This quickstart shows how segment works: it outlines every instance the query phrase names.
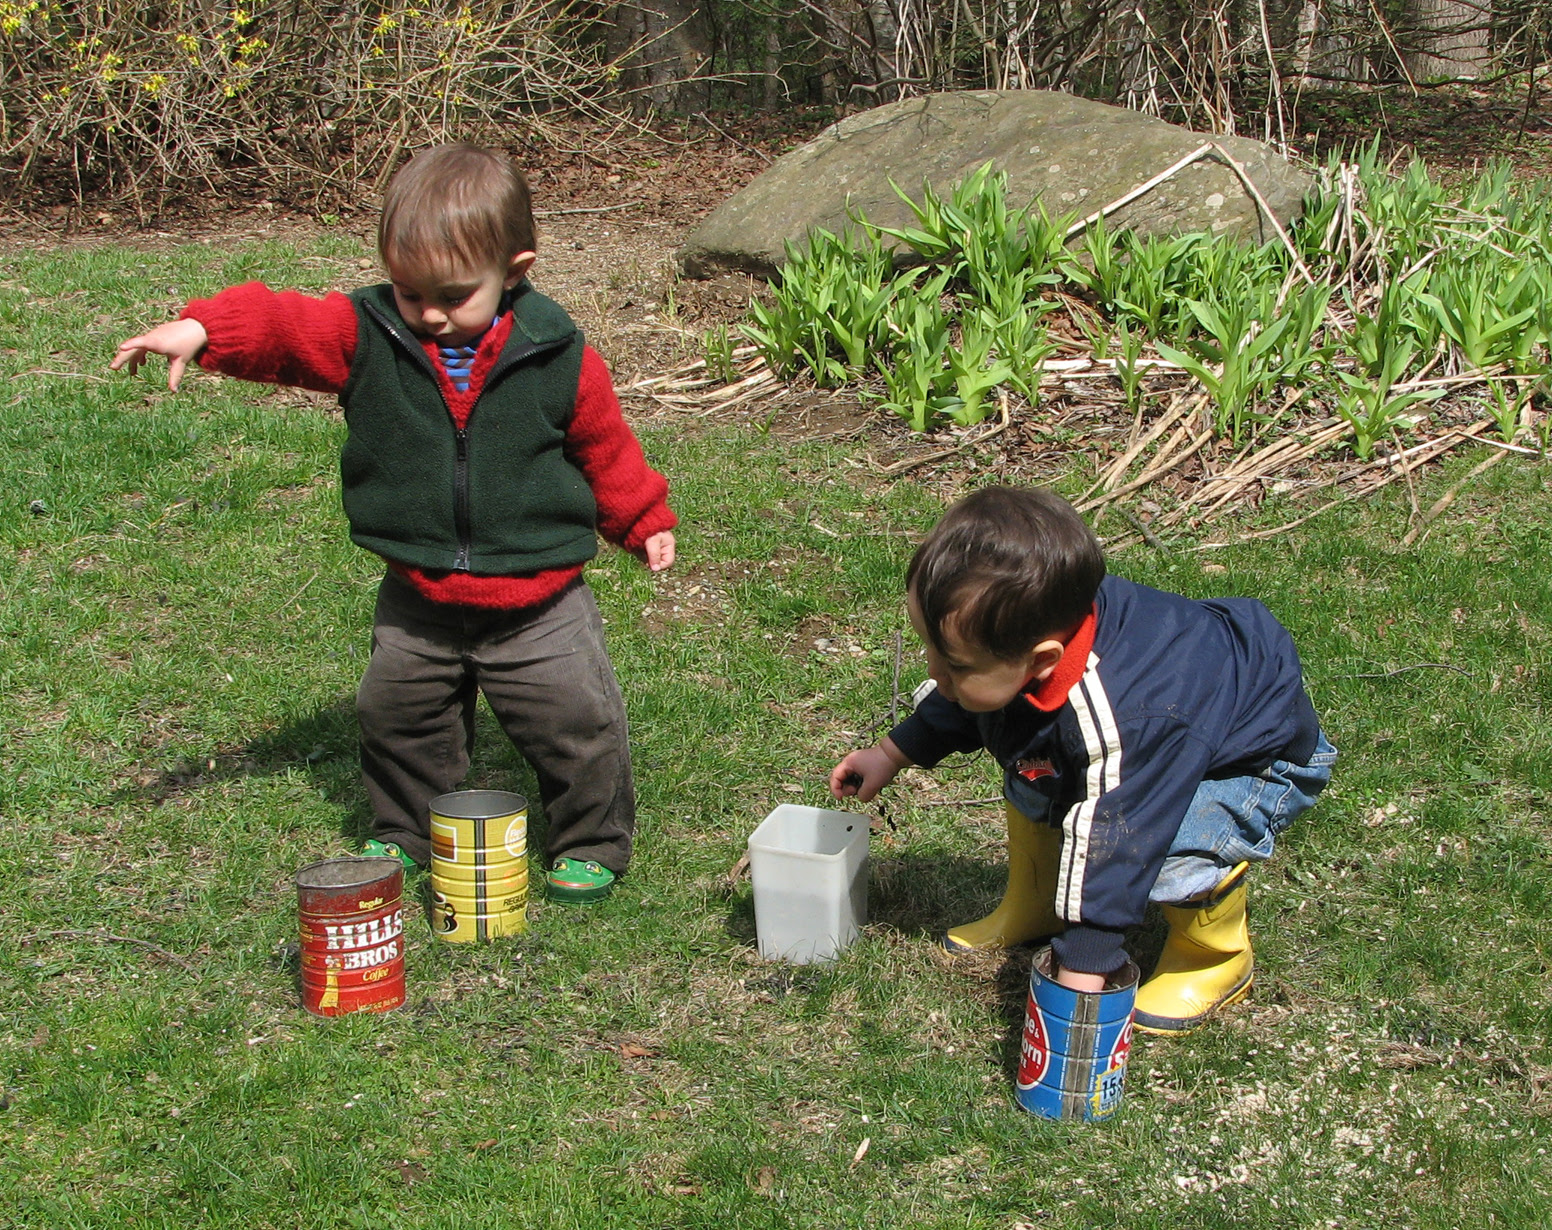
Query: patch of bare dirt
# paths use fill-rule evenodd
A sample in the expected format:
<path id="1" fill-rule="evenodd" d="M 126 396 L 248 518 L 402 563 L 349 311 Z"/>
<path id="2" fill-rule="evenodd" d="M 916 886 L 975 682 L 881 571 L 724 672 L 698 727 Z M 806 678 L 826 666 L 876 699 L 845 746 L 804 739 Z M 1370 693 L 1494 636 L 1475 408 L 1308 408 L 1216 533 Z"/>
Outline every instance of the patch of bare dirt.
<path id="1" fill-rule="evenodd" d="M 1468 173 L 1492 159 L 1507 159 L 1524 178 L 1552 178 L 1552 92 L 1543 87 L 1531 95 L 1517 86 L 1512 92 L 1470 85 L 1411 89 L 1396 87 L 1366 89 L 1359 87 L 1309 93 L 1298 102 L 1297 131 L 1291 139 L 1299 153 L 1320 160 L 1331 152 L 1356 150 L 1378 140 L 1384 156 L 1420 156 L 1448 179 Z"/>

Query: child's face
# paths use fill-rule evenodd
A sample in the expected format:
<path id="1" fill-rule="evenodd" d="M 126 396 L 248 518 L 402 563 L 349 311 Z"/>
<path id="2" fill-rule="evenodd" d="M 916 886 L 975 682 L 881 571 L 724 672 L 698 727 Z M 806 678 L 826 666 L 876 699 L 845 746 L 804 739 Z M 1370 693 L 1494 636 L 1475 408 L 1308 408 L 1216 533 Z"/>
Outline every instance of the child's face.
<path id="1" fill-rule="evenodd" d="M 417 337 L 434 339 L 441 346 L 462 346 L 483 334 L 496 316 L 503 293 L 520 282 L 535 258 L 532 251 L 516 254 L 509 262 L 482 266 L 471 266 L 458 262 L 432 270 L 399 259 L 386 262 L 397 306 L 401 317 Z"/>
<path id="2" fill-rule="evenodd" d="M 957 633 L 951 616 L 940 632 L 945 651 L 940 652 L 930 638 L 914 593 L 907 593 L 907 607 L 911 624 L 924 645 L 930 674 L 942 696 L 971 712 L 993 712 L 1006 706 L 1054 669 L 1054 662 L 1048 661 L 1048 648 L 1053 642 L 1044 642 L 1014 660 L 998 659 L 983 647 L 965 641 Z M 1060 657 L 1060 646 L 1058 642 L 1056 657 Z"/>

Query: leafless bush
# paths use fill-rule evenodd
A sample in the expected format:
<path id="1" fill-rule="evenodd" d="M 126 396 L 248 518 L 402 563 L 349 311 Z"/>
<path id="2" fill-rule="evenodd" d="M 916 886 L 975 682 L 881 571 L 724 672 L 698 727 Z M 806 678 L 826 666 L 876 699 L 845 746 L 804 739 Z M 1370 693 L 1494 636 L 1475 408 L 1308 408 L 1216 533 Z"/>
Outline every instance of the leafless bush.
<path id="1" fill-rule="evenodd" d="M 928 91 L 965 88 L 1061 88 L 1128 105 L 1202 128 L 1280 138 L 1296 91 L 1324 85 L 1406 85 L 1419 89 L 1451 80 L 1488 80 L 1516 73 L 1536 84 L 1536 70 L 1552 60 L 1552 6 L 1544 0 L 799 0 L 801 19 L 776 17 L 768 0 L 706 0 L 718 36 L 715 68 L 731 78 L 744 69 L 750 80 L 778 75 L 782 90 L 816 102 L 886 101 Z"/>
<path id="2" fill-rule="evenodd" d="M 245 189 L 318 203 L 347 198 L 387 176 L 403 150 L 450 137 L 490 139 L 530 134 L 556 106 L 589 108 L 612 74 L 589 34 L 594 17 L 571 0 L 374 0 L 370 5 L 353 0 L 165 0 L 147 7 L 121 0 L 0 0 L 0 195 L 32 202 L 86 198 L 127 200 L 144 216 L 169 202 Z"/>

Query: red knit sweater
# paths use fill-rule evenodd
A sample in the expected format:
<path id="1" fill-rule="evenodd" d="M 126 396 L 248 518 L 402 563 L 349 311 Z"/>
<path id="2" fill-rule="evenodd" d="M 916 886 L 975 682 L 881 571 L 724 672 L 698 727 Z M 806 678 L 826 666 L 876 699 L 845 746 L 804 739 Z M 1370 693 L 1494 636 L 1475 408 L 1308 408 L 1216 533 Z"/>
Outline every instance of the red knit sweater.
<path id="1" fill-rule="evenodd" d="M 358 324 L 354 305 L 338 291 L 319 299 L 293 291 L 274 292 L 258 281 L 226 289 L 211 299 L 192 301 L 181 314 L 202 324 L 210 340 L 198 359 L 202 367 L 235 377 L 338 394 L 344 387 L 356 349 Z M 678 520 L 666 504 L 667 480 L 647 464 L 640 445 L 624 420 L 605 361 L 591 347 L 584 347 L 575 409 L 564 444 L 566 458 L 582 472 L 597 502 L 599 534 L 628 551 L 639 552 L 649 537 L 673 528 Z M 561 590 L 583 571 L 580 565 L 515 576 L 486 576 L 456 572 L 429 572 L 389 560 L 389 565 L 431 601 L 497 609 L 514 609 L 538 605 Z M 435 341 L 424 341 L 454 426 L 465 426 L 488 374 L 510 335 L 512 318 L 509 312 L 498 318 L 480 341 L 467 390 L 458 392 L 447 377 Z"/>

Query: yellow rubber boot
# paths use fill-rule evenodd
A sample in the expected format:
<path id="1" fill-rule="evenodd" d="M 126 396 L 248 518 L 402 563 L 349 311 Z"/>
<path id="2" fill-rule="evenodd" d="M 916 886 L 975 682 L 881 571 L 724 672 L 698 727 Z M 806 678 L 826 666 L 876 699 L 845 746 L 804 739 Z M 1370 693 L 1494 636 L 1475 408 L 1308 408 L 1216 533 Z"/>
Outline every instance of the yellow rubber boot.
<path id="1" fill-rule="evenodd" d="M 1054 900 L 1062 831 L 1050 825 L 1029 820 L 1010 804 L 1005 808 L 1008 831 L 1008 882 L 1000 905 L 985 918 L 950 929 L 940 942 L 948 952 L 963 952 L 992 947 L 1012 947 L 1061 932 L 1065 926 L 1055 912 Z"/>
<path id="2" fill-rule="evenodd" d="M 1212 1013 L 1247 996 L 1253 982 L 1253 956 L 1247 927 L 1245 874 L 1249 863 L 1241 863 L 1205 898 L 1194 904 L 1161 907 L 1170 930 L 1152 977 L 1138 990 L 1133 1027 L 1149 1034 L 1183 1035 L 1201 1026 Z"/>

